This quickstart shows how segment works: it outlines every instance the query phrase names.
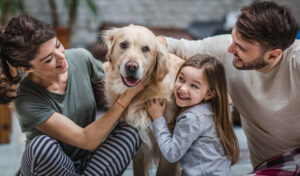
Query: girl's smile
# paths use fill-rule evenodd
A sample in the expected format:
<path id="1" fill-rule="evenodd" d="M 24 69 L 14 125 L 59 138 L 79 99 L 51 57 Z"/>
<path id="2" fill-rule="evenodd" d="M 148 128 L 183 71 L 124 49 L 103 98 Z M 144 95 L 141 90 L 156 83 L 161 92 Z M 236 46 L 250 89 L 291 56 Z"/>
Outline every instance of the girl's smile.
<path id="1" fill-rule="evenodd" d="M 203 72 L 203 69 L 196 68 L 191 66 L 186 66 L 184 67 L 183 67 L 176 80 L 174 87 L 174 93 L 176 101 L 176 104 L 181 107 L 187 107 L 192 106 L 201 102 L 205 99 L 206 100 L 210 99 L 211 97 L 208 92 L 209 88 L 207 83 L 206 78 Z"/>

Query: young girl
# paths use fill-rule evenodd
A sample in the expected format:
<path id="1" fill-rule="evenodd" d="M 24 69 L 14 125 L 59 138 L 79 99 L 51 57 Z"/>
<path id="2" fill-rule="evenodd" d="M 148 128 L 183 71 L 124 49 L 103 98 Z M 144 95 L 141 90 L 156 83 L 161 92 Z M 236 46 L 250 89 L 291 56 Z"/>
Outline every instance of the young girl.
<path id="1" fill-rule="evenodd" d="M 231 171 L 230 166 L 237 162 L 239 154 L 239 149 L 238 142 L 231 123 L 229 119 L 227 90 L 225 72 L 222 63 L 209 55 L 200 54 L 192 57 L 185 61 L 178 72 L 174 88 L 174 94 L 176 102 L 180 109 L 173 135 L 169 131 L 165 119 L 163 116 L 166 104 L 165 100 L 154 99 L 147 102 L 146 107 L 153 120 L 150 128 L 157 141 L 161 151 L 167 160 L 171 162 L 175 162 L 179 160 L 182 168 L 182 175 L 211 175 L 215 175 L 226 176 L 231 175 Z"/>

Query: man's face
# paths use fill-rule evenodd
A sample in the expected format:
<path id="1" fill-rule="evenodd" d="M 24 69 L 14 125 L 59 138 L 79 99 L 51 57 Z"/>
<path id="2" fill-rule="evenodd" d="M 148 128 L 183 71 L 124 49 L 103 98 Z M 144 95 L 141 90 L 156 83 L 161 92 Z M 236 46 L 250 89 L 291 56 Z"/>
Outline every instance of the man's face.
<path id="1" fill-rule="evenodd" d="M 266 62 L 264 57 L 266 52 L 262 52 L 260 47 L 258 43 L 256 42 L 251 43 L 247 42 L 242 39 L 240 34 L 237 32 L 235 28 L 233 28 L 232 33 L 232 38 L 233 42 L 232 43 L 228 48 L 228 52 L 233 54 L 234 56 L 233 60 L 233 64 L 237 69 L 244 70 L 251 70 L 256 69 L 254 70 L 260 69 L 266 66 L 268 63 Z"/>

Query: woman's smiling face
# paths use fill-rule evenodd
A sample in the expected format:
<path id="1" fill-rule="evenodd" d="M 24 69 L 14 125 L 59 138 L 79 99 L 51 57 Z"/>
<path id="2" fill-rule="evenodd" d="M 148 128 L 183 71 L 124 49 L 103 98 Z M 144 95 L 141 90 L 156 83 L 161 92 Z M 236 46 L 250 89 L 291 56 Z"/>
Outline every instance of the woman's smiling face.
<path id="1" fill-rule="evenodd" d="M 32 72 L 39 73 L 39 74 L 52 76 L 63 73 L 68 70 L 68 64 L 65 58 L 64 49 L 64 48 L 61 44 L 57 39 L 56 37 L 54 38 L 49 40 L 41 44 L 35 57 L 30 63 L 32 64 L 33 68 L 32 67 Z"/>

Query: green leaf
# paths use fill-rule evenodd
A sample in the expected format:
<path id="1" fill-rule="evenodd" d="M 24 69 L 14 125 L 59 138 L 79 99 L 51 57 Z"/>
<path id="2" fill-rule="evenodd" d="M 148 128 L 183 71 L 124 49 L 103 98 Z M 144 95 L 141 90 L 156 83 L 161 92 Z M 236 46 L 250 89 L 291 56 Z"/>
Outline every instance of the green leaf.
<path id="1" fill-rule="evenodd" d="M 1 13 L 3 9 L 3 5 L 5 0 L 0 0 L 0 13 Z"/>
<path id="2" fill-rule="evenodd" d="M 92 0 L 86 0 L 89 7 L 92 11 L 94 15 L 97 15 L 98 14 L 97 7 L 94 1 Z"/>
<path id="3" fill-rule="evenodd" d="M 80 5 L 80 1 L 78 0 L 74 0 L 75 12 L 75 16 L 77 16 L 78 5 L 79 6 Z"/>
<path id="4" fill-rule="evenodd" d="M 69 0 L 64 0 L 64 4 L 65 8 L 68 8 Z"/>

